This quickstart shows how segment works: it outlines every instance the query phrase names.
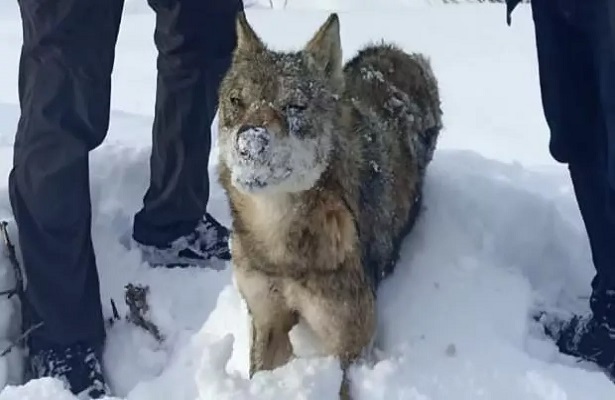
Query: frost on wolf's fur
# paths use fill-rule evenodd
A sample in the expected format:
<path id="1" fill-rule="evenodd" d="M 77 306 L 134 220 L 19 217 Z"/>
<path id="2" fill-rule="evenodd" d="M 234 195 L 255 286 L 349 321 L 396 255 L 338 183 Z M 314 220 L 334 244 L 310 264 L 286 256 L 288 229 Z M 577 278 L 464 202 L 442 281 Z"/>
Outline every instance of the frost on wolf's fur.
<path id="1" fill-rule="evenodd" d="M 296 137 L 300 136 L 301 127 L 305 125 L 300 111 L 294 108 L 290 108 L 287 112 L 286 117 L 287 127 L 288 125 L 289 134 Z"/>
<path id="2" fill-rule="evenodd" d="M 237 146 L 239 151 L 251 160 L 254 159 L 258 159 L 265 155 L 270 139 L 270 134 L 264 127 L 252 127 L 242 132 L 237 139 Z"/>
<path id="3" fill-rule="evenodd" d="M 382 72 L 369 68 L 362 68 L 361 71 L 365 79 L 370 80 L 376 80 L 386 86 L 385 87 L 388 91 L 390 96 L 385 104 L 385 108 L 393 115 L 398 115 L 403 116 L 405 121 L 410 125 L 414 124 L 415 120 L 419 126 L 420 121 L 416 121 L 415 115 L 420 115 L 420 111 L 417 104 L 411 100 L 407 94 L 396 87 L 389 82 L 385 81 Z M 391 119 L 394 121 L 397 119 Z"/>
<path id="4" fill-rule="evenodd" d="M 374 172 L 380 172 L 381 170 L 380 166 L 374 160 L 370 160 L 369 164 Z"/>
<path id="5" fill-rule="evenodd" d="M 226 149 L 227 155 L 226 160 L 230 169 L 233 184 L 240 189 L 250 192 L 275 192 L 279 191 L 292 192 L 310 189 L 326 169 L 328 157 L 331 147 L 331 140 L 329 136 L 324 135 L 313 138 L 299 138 L 294 134 L 283 137 L 274 134 L 270 134 L 268 147 L 257 157 L 242 157 L 236 147 L 231 145 Z"/>
<path id="6" fill-rule="evenodd" d="M 361 68 L 361 72 L 363 77 L 367 80 L 371 80 L 375 79 L 382 83 L 386 83 L 383 74 L 379 71 L 377 71 L 372 68 Z"/>
<path id="7" fill-rule="evenodd" d="M 362 77 L 366 80 L 371 81 L 376 81 L 386 89 L 389 93 L 389 97 L 384 107 L 393 115 L 400 117 L 403 123 L 413 127 L 411 130 L 421 132 L 431 128 L 441 128 L 440 123 L 434 114 L 421 112 L 419 105 L 408 96 L 409 95 L 386 80 L 383 73 L 370 67 L 363 67 L 361 70 Z M 423 72 L 429 80 L 435 80 L 429 67 L 427 59 L 419 54 L 413 54 L 413 58 L 422 68 Z M 395 117 L 390 121 L 398 121 Z"/>

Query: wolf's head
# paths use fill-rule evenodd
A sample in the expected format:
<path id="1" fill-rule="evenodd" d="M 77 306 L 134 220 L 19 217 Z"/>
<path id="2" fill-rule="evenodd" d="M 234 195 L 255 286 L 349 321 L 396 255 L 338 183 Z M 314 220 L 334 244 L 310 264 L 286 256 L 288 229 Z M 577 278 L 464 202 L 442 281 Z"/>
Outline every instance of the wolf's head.
<path id="1" fill-rule="evenodd" d="M 244 192 L 255 193 L 297 192 L 311 188 L 326 169 L 330 158 L 333 137 L 340 110 L 338 100 L 343 89 L 342 60 L 338 17 L 333 13 L 300 52 L 278 52 L 268 49 L 251 27 L 242 12 L 237 19 L 237 43 L 232 64 L 221 85 L 219 108 L 219 141 L 221 161 L 230 169 L 232 184 Z"/>

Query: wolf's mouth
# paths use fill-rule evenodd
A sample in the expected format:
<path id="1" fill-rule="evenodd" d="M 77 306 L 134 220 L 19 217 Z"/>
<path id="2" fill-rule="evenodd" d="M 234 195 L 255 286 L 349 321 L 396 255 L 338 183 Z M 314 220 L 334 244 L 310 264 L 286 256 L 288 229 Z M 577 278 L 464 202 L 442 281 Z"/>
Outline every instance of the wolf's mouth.
<path id="1" fill-rule="evenodd" d="M 276 168 L 271 165 L 266 165 L 256 162 L 240 162 L 234 166 L 232 172 L 234 185 L 243 190 L 252 193 L 281 184 L 292 175 L 293 171 L 290 167 L 282 168 Z"/>
<path id="2" fill-rule="evenodd" d="M 229 157 L 229 164 L 233 185 L 240 190 L 248 193 L 265 192 L 293 193 L 311 189 L 327 166 L 326 152 L 330 147 L 326 139 L 299 139 L 292 136 L 281 138 L 260 127 L 242 126 L 237 132 L 231 145 Z"/>
<path id="3" fill-rule="evenodd" d="M 291 175 L 293 170 L 290 165 L 291 150 L 277 139 L 264 127 L 245 125 L 238 129 L 234 145 L 234 154 L 235 161 L 232 167 L 233 183 L 241 189 L 250 192 L 258 191 L 281 184 Z"/>

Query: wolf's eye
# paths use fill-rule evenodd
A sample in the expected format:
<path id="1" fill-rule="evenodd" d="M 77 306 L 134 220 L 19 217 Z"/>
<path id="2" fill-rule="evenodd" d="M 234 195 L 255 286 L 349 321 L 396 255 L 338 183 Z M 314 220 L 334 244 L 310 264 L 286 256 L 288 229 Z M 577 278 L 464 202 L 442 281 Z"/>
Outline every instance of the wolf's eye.
<path id="1" fill-rule="evenodd" d="M 237 108 L 242 107 L 243 103 L 241 99 L 240 98 L 235 96 L 231 96 L 230 99 L 232 106 Z"/>

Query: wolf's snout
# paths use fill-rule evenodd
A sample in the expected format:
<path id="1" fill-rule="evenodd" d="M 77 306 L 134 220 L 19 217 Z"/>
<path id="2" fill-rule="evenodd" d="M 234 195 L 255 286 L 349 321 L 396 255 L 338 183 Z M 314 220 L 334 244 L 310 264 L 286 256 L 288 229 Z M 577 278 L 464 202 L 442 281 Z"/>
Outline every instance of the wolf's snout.
<path id="1" fill-rule="evenodd" d="M 265 153 L 270 143 L 270 133 L 265 128 L 248 125 L 244 125 L 239 128 L 237 138 L 237 150 L 240 156 L 246 158 L 257 158 Z"/>

